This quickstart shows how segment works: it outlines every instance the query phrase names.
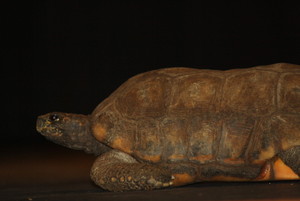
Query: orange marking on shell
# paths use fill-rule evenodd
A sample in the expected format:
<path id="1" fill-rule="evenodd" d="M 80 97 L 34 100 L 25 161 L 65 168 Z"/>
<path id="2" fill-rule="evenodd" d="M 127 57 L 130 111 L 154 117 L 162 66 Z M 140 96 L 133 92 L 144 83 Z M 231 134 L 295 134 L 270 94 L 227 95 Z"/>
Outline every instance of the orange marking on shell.
<path id="1" fill-rule="evenodd" d="M 128 140 L 124 138 L 118 137 L 114 139 L 110 145 L 111 147 L 125 152 L 126 153 L 132 153 L 131 144 L 132 143 Z"/>
<path id="2" fill-rule="evenodd" d="M 236 165 L 240 164 L 244 164 L 244 161 L 239 159 L 235 159 L 227 158 L 228 159 L 224 159 L 223 161 L 228 164 L 236 164 Z"/>
<path id="3" fill-rule="evenodd" d="M 168 157 L 168 159 L 173 160 L 180 160 L 185 158 L 185 156 L 183 155 L 172 155 Z"/>
<path id="4" fill-rule="evenodd" d="M 259 175 L 256 179 L 253 180 L 257 181 L 266 181 L 271 179 L 271 167 L 270 163 L 268 163 L 263 166 Z"/>
<path id="5" fill-rule="evenodd" d="M 101 125 L 98 124 L 94 126 L 93 129 L 94 136 L 97 140 L 102 141 L 104 141 L 106 137 L 106 129 Z"/>
<path id="6" fill-rule="evenodd" d="M 261 151 L 259 155 L 258 159 L 253 160 L 253 162 L 251 163 L 256 164 L 264 164 L 266 160 L 270 159 L 270 158 L 274 157 L 275 153 L 274 147 L 272 146 L 270 146 L 266 149 Z"/>
<path id="7" fill-rule="evenodd" d="M 144 155 L 138 152 L 137 153 L 136 152 L 137 156 L 146 161 L 152 162 L 155 163 L 160 161 L 161 159 L 161 155 Z"/>
<path id="8" fill-rule="evenodd" d="M 284 164 L 284 163 L 281 159 L 277 159 L 274 164 L 273 168 L 274 172 L 274 176 L 276 180 L 290 180 L 299 179 L 299 177 L 291 168 Z"/>
<path id="9" fill-rule="evenodd" d="M 192 176 L 186 173 L 182 173 L 184 174 L 176 174 L 172 175 L 176 178 L 173 181 L 173 185 L 175 186 L 179 186 L 184 185 L 195 182 L 196 177 L 194 176 Z"/>
<path id="10" fill-rule="evenodd" d="M 257 160 L 261 161 L 266 160 L 271 158 L 275 155 L 275 151 L 273 146 L 269 146 L 268 148 L 262 151 L 261 152 L 259 156 L 259 159 Z"/>
<path id="11" fill-rule="evenodd" d="M 206 163 L 205 162 L 213 159 L 213 155 L 202 155 L 198 156 L 192 157 L 189 159 L 192 160 L 198 161 L 202 163 Z"/>

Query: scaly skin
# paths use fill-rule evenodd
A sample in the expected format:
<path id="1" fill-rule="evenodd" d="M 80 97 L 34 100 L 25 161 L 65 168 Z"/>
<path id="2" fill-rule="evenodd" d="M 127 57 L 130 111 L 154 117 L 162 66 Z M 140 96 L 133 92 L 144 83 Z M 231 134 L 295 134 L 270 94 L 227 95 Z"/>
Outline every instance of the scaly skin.
<path id="1" fill-rule="evenodd" d="M 97 158 L 91 169 L 91 177 L 94 182 L 98 185 L 104 189 L 112 191 L 144 190 L 149 190 L 166 187 L 172 186 L 174 178 L 169 170 L 165 168 L 155 165 L 140 163 L 130 156 L 124 153 L 119 151 L 114 150 L 109 152 L 108 152 Z"/>

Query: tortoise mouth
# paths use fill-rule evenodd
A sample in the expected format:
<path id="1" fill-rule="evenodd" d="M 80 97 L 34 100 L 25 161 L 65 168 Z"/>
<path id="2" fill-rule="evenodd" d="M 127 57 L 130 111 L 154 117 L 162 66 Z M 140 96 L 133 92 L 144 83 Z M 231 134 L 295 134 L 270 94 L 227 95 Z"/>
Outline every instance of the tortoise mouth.
<path id="1" fill-rule="evenodd" d="M 57 127 L 52 125 L 51 122 L 50 122 L 46 120 L 42 117 L 38 117 L 36 124 L 36 130 L 41 134 L 44 136 L 49 137 L 60 137 L 62 135 L 62 131 L 58 128 Z"/>

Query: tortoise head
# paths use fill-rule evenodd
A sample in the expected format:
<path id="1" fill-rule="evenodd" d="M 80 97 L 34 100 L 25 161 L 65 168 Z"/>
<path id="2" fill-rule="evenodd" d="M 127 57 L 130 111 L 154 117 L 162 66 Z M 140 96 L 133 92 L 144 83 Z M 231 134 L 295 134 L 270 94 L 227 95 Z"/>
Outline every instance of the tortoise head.
<path id="1" fill-rule="evenodd" d="M 106 149 L 105 145 L 100 144 L 92 135 L 90 129 L 90 123 L 89 116 L 85 115 L 67 113 L 57 112 L 53 112 L 43 115 L 39 116 L 37 120 L 36 127 L 37 131 L 47 138 L 49 140 L 66 147 L 73 149 L 79 150 L 83 150 L 89 153 L 93 153 L 98 154 L 102 153 Z"/>

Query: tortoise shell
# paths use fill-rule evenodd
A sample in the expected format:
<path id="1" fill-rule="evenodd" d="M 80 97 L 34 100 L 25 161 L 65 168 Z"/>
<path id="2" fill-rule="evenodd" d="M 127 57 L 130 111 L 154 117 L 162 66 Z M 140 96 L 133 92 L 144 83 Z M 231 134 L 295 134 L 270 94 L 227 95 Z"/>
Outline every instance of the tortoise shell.
<path id="1" fill-rule="evenodd" d="M 285 150 L 300 144 L 300 66 L 289 64 L 280 63 L 273 65 L 223 71 L 213 70 L 204 70 L 188 68 L 172 68 L 156 70 L 137 75 L 127 81 L 96 108 L 92 114 L 92 130 L 96 139 L 109 146 L 127 153 L 139 160 L 153 163 L 187 161 L 203 164 L 217 161 L 222 164 L 260 164 L 271 158 L 281 150 Z"/>

